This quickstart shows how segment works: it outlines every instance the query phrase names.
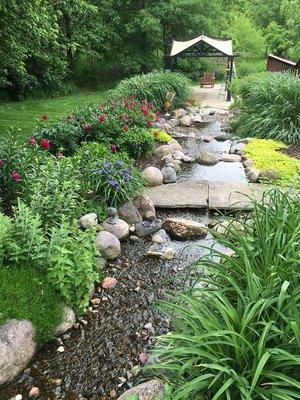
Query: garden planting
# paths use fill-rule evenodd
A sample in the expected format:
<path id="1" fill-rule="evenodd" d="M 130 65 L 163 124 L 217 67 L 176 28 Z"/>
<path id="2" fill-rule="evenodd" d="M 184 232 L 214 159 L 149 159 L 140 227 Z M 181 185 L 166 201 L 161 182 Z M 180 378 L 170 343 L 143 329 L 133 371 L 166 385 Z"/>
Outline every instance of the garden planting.
<path id="1" fill-rule="evenodd" d="M 230 112 L 196 107 L 186 102 L 192 97 L 188 81 L 182 74 L 156 72 L 122 81 L 101 103 L 77 109 L 54 124 L 46 113 L 26 142 L 21 144 L 10 138 L 1 142 L 0 151 L 1 212 L 0 217 L 0 289 L 1 293 L 0 320 L 0 384 L 6 383 L 2 390 L 5 400 L 17 395 L 41 398 L 93 400 L 104 399 L 134 400 L 265 399 L 299 399 L 300 333 L 299 304 L 299 196 L 295 190 L 299 161 L 288 154 L 289 143 L 297 143 L 297 119 L 294 114 L 281 120 L 287 140 L 279 136 L 274 123 L 271 140 L 256 130 L 247 131 L 246 107 L 252 108 L 242 94 L 239 100 L 241 112 L 230 121 L 230 130 L 240 121 L 238 132 L 243 138 L 233 138 L 225 129 L 231 116 Z M 281 185 L 283 190 L 265 188 L 259 200 L 250 201 L 251 212 L 231 202 L 237 211 L 228 215 L 214 212 L 210 202 L 222 197 L 230 186 L 246 189 L 250 180 L 255 188 L 266 182 Z M 198 181 L 208 186 L 203 211 L 176 209 L 176 202 L 185 196 L 197 202 L 202 192 L 194 196 L 189 185 Z M 165 209 L 156 209 L 151 194 L 164 204 Z M 222 181 L 220 192 L 212 196 L 215 181 Z M 287 195 L 286 186 L 294 188 Z"/>

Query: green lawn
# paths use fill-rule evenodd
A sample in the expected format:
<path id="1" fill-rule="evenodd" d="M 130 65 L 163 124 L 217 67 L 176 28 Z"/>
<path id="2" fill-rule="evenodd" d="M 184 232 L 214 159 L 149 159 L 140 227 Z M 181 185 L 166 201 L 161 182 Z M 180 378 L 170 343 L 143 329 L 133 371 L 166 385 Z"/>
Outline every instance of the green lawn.
<path id="1" fill-rule="evenodd" d="M 84 105 L 94 101 L 101 101 L 104 95 L 105 91 L 97 91 L 95 92 L 91 92 L 81 93 L 74 95 L 56 98 L 41 100 L 31 100 L 19 102 L 14 102 L 0 103 L 0 139 L 6 136 L 9 128 L 18 129 L 19 127 L 22 131 L 16 132 L 18 136 L 26 138 L 28 137 L 36 125 L 37 119 L 40 119 L 43 114 L 48 114 L 49 118 L 49 121 L 55 121 L 60 117 L 66 115 L 76 107 L 80 105 Z"/>

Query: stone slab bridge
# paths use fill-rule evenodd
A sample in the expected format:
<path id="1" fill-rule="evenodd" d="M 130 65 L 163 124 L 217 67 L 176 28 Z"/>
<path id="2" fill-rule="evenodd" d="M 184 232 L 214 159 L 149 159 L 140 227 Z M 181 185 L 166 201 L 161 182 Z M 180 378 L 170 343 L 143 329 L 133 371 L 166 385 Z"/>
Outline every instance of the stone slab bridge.
<path id="1" fill-rule="evenodd" d="M 264 194 L 270 187 L 266 185 L 256 184 L 219 182 L 201 181 L 186 181 L 177 183 L 148 188 L 144 191 L 153 201 L 156 208 L 176 208 L 185 209 L 189 208 L 200 209 L 223 210 L 249 210 L 253 207 L 251 201 L 254 199 L 260 202 L 263 198 Z"/>

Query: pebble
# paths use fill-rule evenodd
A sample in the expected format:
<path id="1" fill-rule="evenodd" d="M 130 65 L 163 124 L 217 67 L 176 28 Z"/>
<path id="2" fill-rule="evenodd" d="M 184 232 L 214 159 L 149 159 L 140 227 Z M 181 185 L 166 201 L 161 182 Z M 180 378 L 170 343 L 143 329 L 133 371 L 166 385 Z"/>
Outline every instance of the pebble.
<path id="1" fill-rule="evenodd" d="M 95 298 L 91 300 L 91 302 L 93 306 L 97 306 L 101 303 L 101 299 L 99 298 Z"/>
<path id="2" fill-rule="evenodd" d="M 64 346 L 59 346 L 56 351 L 60 353 L 63 353 L 65 351 Z"/>
<path id="3" fill-rule="evenodd" d="M 157 234 L 152 237 L 152 242 L 156 243 L 161 244 L 165 242 L 165 239 L 160 235 Z"/>
<path id="4" fill-rule="evenodd" d="M 107 289 L 114 288 L 118 283 L 117 279 L 112 277 L 106 277 L 106 279 L 105 277 L 101 283 L 101 287 L 104 289 Z"/>
<path id="5" fill-rule="evenodd" d="M 15 396 L 10 399 L 11 400 L 22 400 L 22 398 L 23 398 L 21 394 L 19 394 Z"/>
<path id="6" fill-rule="evenodd" d="M 149 360 L 149 354 L 145 353 L 141 353 L 139 356 L 139 360 L 142 364 L 146 364 Z"/>
<path id="7" fill-rule="evenodd" d="M 38 387 L 32 387 L 30 391 L 29 392 L 29 397 L 34 397 L 39 395 L 40 393 L 40 391 Z"/>

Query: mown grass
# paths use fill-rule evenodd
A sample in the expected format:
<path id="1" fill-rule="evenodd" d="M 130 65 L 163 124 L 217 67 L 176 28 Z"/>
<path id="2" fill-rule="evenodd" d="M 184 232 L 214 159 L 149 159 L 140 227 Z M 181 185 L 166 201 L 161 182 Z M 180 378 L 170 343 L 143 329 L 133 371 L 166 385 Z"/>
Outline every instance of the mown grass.
<path id="1" fill-rule="evenodd" d="M 3 266 L 0 270 L 0 325 L 9 319 L 25 319 L 31 321 L 37 331 L 37 338 L 39 342 L 46 342 L 52 338 L 54 330 L 58 326 L 62 319 L 62 309 L 61 300 L 56 292 L 45 280 L 43 273 L 38 272 L 35 268 L 26 266 L 22 267 L 11 267 L 7 268 Z"/>
<path id="2" fill-rule="evenodd" d="M 34 100 L 30 100 L 19 102 L 12 102 L 0 103 L 0 139 L 8 136 L 9 129 L 17 138 L 26 139 L 36 125 L 42 115 L 47 114 L 50 121 L 56 121 L 56 120 L 72 111 L 75 107 L 88 104 L 94 101 L 100 101 L 103 99 L 105 91 L 96 91 L 94 92 L 89 92 L 79 93 L 75 95 L 61 97 L 48 99 Z"/>
<path id="3" fill-rule="evenodd" d="M 300 160 L 289 156 L 281 152 L 280 150 L 289 147 L 282 142 L 269 139 L 253 139 L 246 147 L 246 153 L 249 158 L 253 160 L 255 168 L 259 170 L 270 169 L 277 170 L 280 175 L 280 181 L 277 183 L 285 184 L 291 182 L 296 178 L 300 171 Z"/>

